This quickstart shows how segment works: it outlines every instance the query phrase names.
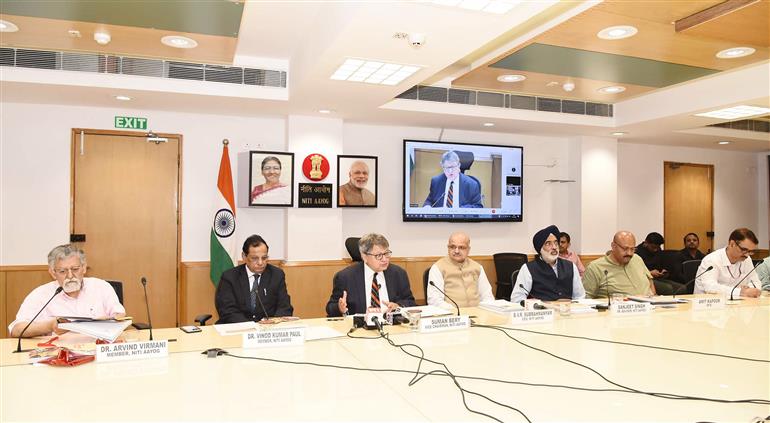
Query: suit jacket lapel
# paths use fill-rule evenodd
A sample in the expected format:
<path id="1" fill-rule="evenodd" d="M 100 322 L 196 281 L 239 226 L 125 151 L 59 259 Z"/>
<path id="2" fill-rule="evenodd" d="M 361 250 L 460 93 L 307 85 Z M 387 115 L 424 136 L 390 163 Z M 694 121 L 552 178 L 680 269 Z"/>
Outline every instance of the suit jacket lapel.
<path id="1" fill-rule="evenodd" d="M 354 294 L 356 303 L 361 305 L 361 309 L 366 313 L 366 288 L 365 288 L 367 281 L 366 280 L 365 264 L 361 262 L 357 271 L 357 277 L 353 287 L 350 287 L 352 292 L 350 291 L 348 295 Z M 370 281 L 368 283 L 372 282 Z"/>

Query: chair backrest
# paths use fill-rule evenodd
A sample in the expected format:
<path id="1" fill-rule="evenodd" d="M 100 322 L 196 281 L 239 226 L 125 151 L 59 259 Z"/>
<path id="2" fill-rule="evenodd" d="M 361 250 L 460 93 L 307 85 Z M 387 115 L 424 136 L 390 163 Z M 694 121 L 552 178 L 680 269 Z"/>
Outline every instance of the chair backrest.
<path id="1" fill-rule="evenodd" d="M 681 272 L 682 272 L 683 283 L 686 283 L 690 281 L 695 278 L 697 274 L 697 270 L 701 263 L 701 260 L 688 260 L 681 263 L 682 268 Z M 689 294 L 693 294 L 694 288 L 694 282 L 685 289 L 683 293 Z"/>
<path id="2" fill-rule="evenodd" d="M 463 174 L 471 167 L 475 159 L 473 152 L 459 151 L 455 150 L 460 160 L 460 169 Z"/>
<path id="3" fill-rule="evenodd" d="M 666 278 L 677 282 L 686 282 L 683 278 L 681 263 L 682 258 L 679 250 L 663 250 L 659 252 L 661 265 L 670 273 Z"/>
<path id="4" fill-rule="evenodd" d="M 358 244 L 361 237 L 350 237 L 345 240 L 345 246 L 349 254 L 354 262 L 358 262 L 363 261 L 359 249 Z"/>
<path id="5" fill-rule="evenodd" d="M 764 260 L 762 259 L 752 259 L 752 263 L 754 267 L 755 267 Z"/>
<path id="6" fill-rule="evenodd" d="M 520 253 L 498 253 L 493 255 L 493 259 L 497 276 L 497 287 L 495 295 L 495 299 L 502 299 L 509 300 L 513 287 L 512 277 L 528 260 L 527 255 Z"/>
<path id="7" fill-rule="evenodd" d="M 429 276 L 430 268 L 432 267 L 427 267 L 423 273 L 423 282 L 424 294 L 426 303 L 427 305 L 427 292 L 429 281 Z"/>
<path id="8" fill-rule="evenodd" d="M 123 303 L 123 286 L 121 281 L 109 280 L 105 281 L 107 282 L 112 286 L 115 291 L 119 301 L 121 305 L 125 305 Z"/>

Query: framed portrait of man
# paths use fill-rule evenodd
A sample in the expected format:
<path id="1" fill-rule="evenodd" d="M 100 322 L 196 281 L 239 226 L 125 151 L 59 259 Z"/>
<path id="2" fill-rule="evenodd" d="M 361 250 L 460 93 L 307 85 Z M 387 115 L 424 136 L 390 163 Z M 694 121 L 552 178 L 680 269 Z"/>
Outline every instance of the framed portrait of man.
<path id="1" fill-rule="evenodd" d="M 339 155 L 337 158 L 337 179 L 338 183 L 337 198 L 337 207 L 377 207 L 377 181 L 378 183 L 377 162 L 378 158 L 374 156 Z"/>
<path id="2" fill-rule="evenodd" d="M 293 178 L 294 154 L 286 152 L 262 151 L 250 151 L 249 178 L 249 206 L 268 206 L 293 207 L 293 192 L 294 182 Z"/>

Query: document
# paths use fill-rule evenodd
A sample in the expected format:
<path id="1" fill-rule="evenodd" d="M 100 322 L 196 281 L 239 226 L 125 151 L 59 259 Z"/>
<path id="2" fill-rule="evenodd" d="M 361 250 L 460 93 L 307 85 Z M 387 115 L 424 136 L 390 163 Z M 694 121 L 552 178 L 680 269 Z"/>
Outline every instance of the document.
<path id="1" fill-rule="evenodd" d="M 521 305 L 513 303 L 509 301 L 500 299 L 489 302 L 483 302 L 479 304 L 480 308 L 491 311 L 497 313 L 505 314 L 510 312 L 525 309 Z"/>
<path id="2" fill-rule="evenodd" d="M 629 296 L 628 299 L 633 301 L 640 302 L 648 302 L 654 305 L 662 305 L 671 304 L 686 303 L 687 301 L 683 299 L 679 298 L 675 298 L 672 296 Z"/>
<path id="3" fill-rule="evenodd" d="M 425 305 L 423 306 L 418 306 L 402 308 L 409 312 L 419 310 L 422 318 L 454 314 L 456 310 L 447 310 L 443 308 L 429 305 Z"/>
<path id="4" fill-rule="evenodd" d="M 257 324 L 252 321 L 248 321 L 244 322 L 223 324 L 215 324 L 214 327 L 217 332 L 222 336 L 235 335 L 240 335 L 246 332 L 253 331 L 257 331 Z"/>
<path id="5" fill-rule="evenodd" d="M 105 340 L 113 343 L 117 338 L 132 322 L 131 320 L 117 321 L 102 320 L 100 321 L 87 321 L 63 323 L 58 324 L 59 328 Z"/>

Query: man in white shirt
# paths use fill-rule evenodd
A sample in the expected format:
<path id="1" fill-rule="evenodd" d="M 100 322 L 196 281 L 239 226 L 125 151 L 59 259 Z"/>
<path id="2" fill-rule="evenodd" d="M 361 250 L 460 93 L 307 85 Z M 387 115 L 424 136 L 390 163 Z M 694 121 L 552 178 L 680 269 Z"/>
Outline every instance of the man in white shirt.
<path id="1" fill-rule="evenodd" d="M 753 270 L 753 264 L 750 256 L 754 254 L 758 245 L 758 239 L 752 231 L 746 228 L 738 228 L 731 233 L 726 247 L 712 252 L 704 257 L 698 269 L 697 274 L 704 273 L 695 280 L 694 294 L 711 293 L 718 293 L 728 297 L 758 297 L 760 293 L 760 283 L 758 275 Z M 710 266 L 714 266 L 711 271 L 705 272 Z M 741 286 L 735 286 L 742 280 Z"/>
<path id="2" fill-rule="evenodd" d="M 576 265 L 568 260 L 559 257 L 559 230 L 554 224 L 537 232 L 533 238 L 533 246 L 539 253 L 534 260 L 521 267 L 517 276 L 516 285 L 513 289 L 510 302 L 519 303 L 528 297 L 539 299 L 545 301 L 554 301 L 560 299 L 578 299 L 585 298 L 585 291 Z"/>
<path id="3" fill-rule="evenodd" d="M 448 255 L 439 260 L 431 266 L 429 273 L 429 281 L 433 282 L 439 289 L 428 285 L 427 290 L 427 304 L 448 309 L 454 309 L 454 305 L 445 296 L 441 291 L 445 292 L 448 297 L 456 302 L 459 307 L 476 307 L 482 302 L 494 302 L 491 285 L 482 266 L 468 257 L 470 249 L 470 240 L 468 235 L 462 232 L 455 232 L 448 238 Z"/>

